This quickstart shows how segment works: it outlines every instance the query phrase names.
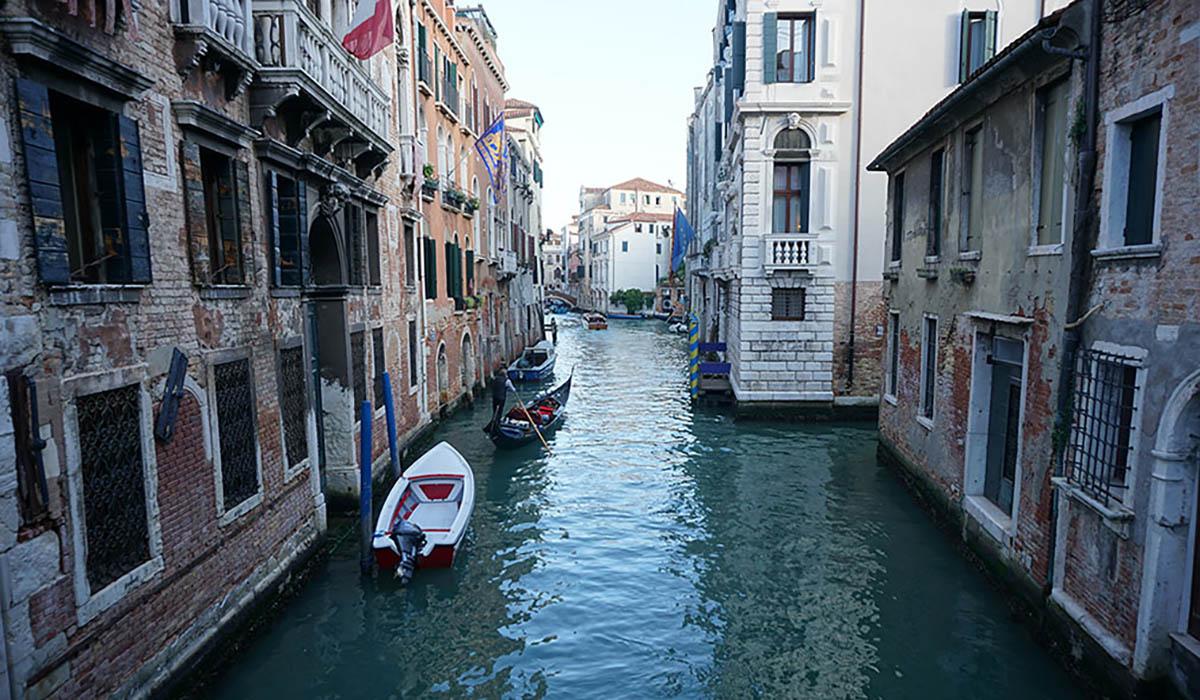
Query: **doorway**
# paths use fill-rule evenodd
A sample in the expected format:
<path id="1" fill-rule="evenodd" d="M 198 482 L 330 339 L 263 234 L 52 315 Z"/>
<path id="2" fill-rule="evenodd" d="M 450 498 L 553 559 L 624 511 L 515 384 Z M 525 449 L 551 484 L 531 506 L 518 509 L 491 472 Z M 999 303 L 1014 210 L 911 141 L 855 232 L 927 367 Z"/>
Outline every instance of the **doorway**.
<path id="1" fill-rule="evenodd" d="M 350 360 L 345 285 L 346 275 L 340 238 L 336 223 L 324 216 L 317 216 L 309 231 L 309 251 L 313 287 L 307 290 L 308 341 L 310 352 L 318 451 L 317 457 L 323 490 L 329 485 L 330 474 L 354 468 L 354 414 L 352 385 L 350 379 Z"/>
<path id="2" fill-rule="evenodd" d="M 996 337 L 992 339 L 992 351 L 987 359 L 991 377 L 988 409 L 986 462 L 984 484 L 984 496 L 1008 516 L 1012 516 L 1017 466 L 1021 434 L 1021 400 L 1023 393 L 1023 364 L 1024 346 L 1022 342 Z"/>

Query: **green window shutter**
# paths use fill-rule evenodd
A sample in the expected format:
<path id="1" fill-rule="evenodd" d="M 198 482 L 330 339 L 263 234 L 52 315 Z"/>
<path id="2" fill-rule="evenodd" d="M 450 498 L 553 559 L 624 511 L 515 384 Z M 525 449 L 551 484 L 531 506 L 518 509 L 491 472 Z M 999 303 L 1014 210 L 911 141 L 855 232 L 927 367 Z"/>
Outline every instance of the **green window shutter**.
<path id="1" fill-rule="evenodd" d="M 776 82 L 777 41 L 778 31 L 778 15 L 774 13 L 765 13 L 763 17 L 763 83 L 770 84 Z"/>
<path id="2" fill-rule="evenodd" d="M 65 284 L 70 282 L 70 267 L 57 157 L 47 88 L 43 85 L 19 77 L 16 81 L 17 100 L 24 150 L 24 158 L 30 194 L 38 272 L 42 282 L 48 284 Z"/>
<path id="3" fill-rule="evenodd" d="M 472 250 L 468 250 L 465 255 L 466 261 L 466 290 L 468 294 L 474 294 L 474 253 Z"/>
<path id="4" fill-rule="evenodd" d="M 996 52 L 998 17 L 998 12 L 994 10 L 990 10 L 986 12 L 985 25 L 985 36 L 984 59 L 985 63 L 993 57 Z"/>
<path id="5" fill-rule="evenodd" d="M 249 166 L 246 161 L 234 160 L 233 165 L 235 184 L 237 243 L 239 250 L 237 281 L 241 284 L 254 284 L 254 257 L 252 245 L 255 234 L 251 208 Z"/>
<path id="6" fill-rule="evenodd" d="M 733 89 L 739 94 L 744 94 L 745 86 L 746 60 L 746 24 L 742 22 L 735 22 L 733 26 L 733 38 L 732 42 L 733 56 Z"/>
<path id="7" fill-rule="evenodd" d="M 960 59 L 959 82 L 965 82 L 969 74 L 970 57 L 969 52 L 970 18 L 970 10 L 964 10 L 961 15 L 960 22 Z"/>
<path id="8" fill-rule="evenodd" d="M 436 244 L 433 239 L 423 238 L 425 265 L 425 293 L 426 299 L 437 299 L 438 293 Z"/>
<path id="9" fill-rule="evenodd" d="M 417 24 L 418 40 L 418 47 L 423 53 L 426 49 L 427 44 L 426 39 L 426 27 L 422 24 Z"/>
<path id="10" fill-rule="evenodd" d="M 137 121 L 118 114 L 117 121 L 122 147 L 121 151 L 124 204 L 124 213 L 130 281 L 136 283 L 149 283 L 152 279 L 148 228 L 149 224 L 143 176 L 142 154 L 140 146 L 140 136 Z"/>

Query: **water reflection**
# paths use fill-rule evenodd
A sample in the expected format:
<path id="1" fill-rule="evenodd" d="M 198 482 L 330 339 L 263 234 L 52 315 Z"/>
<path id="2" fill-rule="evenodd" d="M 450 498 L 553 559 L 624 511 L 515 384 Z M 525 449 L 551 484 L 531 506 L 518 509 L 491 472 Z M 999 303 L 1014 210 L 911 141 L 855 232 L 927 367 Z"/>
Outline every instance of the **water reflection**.
<path id="1" fill-rule="evenodd" d="M 576 366 L 569 418 L 551 439 L 552 453 L 536 448 L 497 453 L 480 430 L 489 406 L 455 416 L 438 431 L 475 466 L 479 498 L 466 546 L 453 571 L 421 572 L 407 591 L 388 580 L 360 580 L 353 536 L 261 638 L 206 692 L 221 697 L 275 696 L 348 698 L 442 695 L 488 697 L 690 697 L 931 698 L 1072 697 L 1070 683 L 1007 616 L 1005 607 L 874 458 L 874 432 L 861 425 L 783 426 L 734 422 L 719 413 L 693 410 L 686 397 L 683 340 L 647 323 L 614 321 L 609 331 L 596 333 L 560 324 L 559 381 Z"/>

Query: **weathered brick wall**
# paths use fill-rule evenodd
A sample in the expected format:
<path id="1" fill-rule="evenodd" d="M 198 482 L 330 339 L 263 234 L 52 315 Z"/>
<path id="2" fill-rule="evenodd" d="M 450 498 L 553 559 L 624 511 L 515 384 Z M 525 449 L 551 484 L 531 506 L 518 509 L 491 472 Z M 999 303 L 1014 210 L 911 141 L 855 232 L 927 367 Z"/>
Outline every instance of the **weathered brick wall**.
<path id="1" fill-rule="evenodd" d="M 835 284 L 833 375 L 835 393 L 840 396 L 877 396 L 882 380 L 881 360 L 885 344 L 883 331 L 886 327 L 887 314 L 883 298 L 883 282 L 859 282 L 856 302 L 853 376 L 850 376 L 848 346 L 849 342 L 851 282 L 839 282 Z"/>

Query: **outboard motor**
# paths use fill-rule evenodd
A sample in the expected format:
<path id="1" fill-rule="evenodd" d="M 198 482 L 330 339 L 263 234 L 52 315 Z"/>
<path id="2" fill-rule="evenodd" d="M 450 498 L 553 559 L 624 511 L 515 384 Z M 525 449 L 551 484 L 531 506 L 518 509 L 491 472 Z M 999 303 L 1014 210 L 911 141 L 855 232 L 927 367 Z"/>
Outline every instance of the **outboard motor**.
<path id="1" fill-rule="evenodd" d="M 407 585 L 412 578 L 418 554 L 426 542 L 426 537 L 421 528 L 417 525 L 406 520 L 400 520 L 393 529 L 391 536 L 401 556 L 401 560 L 396 569 L 396 575 L 402 585 Z"/>

